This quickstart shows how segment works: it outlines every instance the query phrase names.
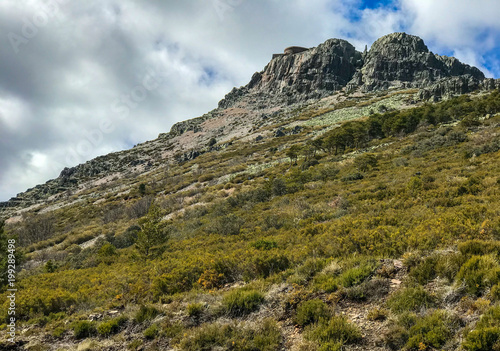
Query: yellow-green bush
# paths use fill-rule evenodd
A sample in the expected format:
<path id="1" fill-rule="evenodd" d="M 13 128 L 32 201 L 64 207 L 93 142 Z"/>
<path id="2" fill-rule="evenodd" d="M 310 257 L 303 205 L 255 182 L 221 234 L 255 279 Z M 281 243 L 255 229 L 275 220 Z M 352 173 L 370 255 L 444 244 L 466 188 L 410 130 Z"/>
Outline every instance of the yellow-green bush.
<path id="1" fill-rule="evenodd" d="M 491 287 L 500 281 L 500 265 L 494 256 L 487 255 L 485 256 L 472 256 L 461 268 L 456 277 L 457 284 L 464 284 L 467 288 L 469 293 L 479 296 L 483 293 L 485 289 Z"/>
<path id="2" fill-rule="evenodd" d="M 354 343 L 361 339 L 361 332 L 357 326 L 348 322 L 346 318 L 342 316 L 334 316 L 329 319 L 323 319 L 318 323 L 308 326 L 305 332 L 305 338 L 318 343 L 320 351 L 337 350 L 341 350 L 342 345 Z"/>
<path id="3" fill-rule="evenodd" d="M 466 334 L 465 339 L 462 345 L 465 350 L 470 351 L 484 351 L 497 350 L 500 346 L 500 306 L 495 306 L 490 309 L 484 314 L 476 325 L 476 328 Z"/>
<path id="4" fill-rule="evenodd" d="M 187 351 L 210 350 L 221 348 L 225 348 L 237 350 L 248 351 L 258 350 L 261 351 L 273 351 L 279 348 L 282 337 L 278 327 L 273 319 L 266 319 L 257 327 L 238 326 L 230 324 L 205 324 L 190 331 L 182 340 L 180 344 L 181 349 Z"/>
<path id="5" fill-rule="evenodd" d="M 121 316 L 110 320 L 101 322 L 97 326 L 97 331 L 101 336 L 105 336 L 105 337 L 116 333 L 119 332 L 120 328 L 127 322 L 127 318 L 125 316 Z"/>
<path id="6" fill-rule="evenodd" d="M 410 311 L 414 311 L 416 312 L 423 308 L 428 308 L 432 307 L 436 305 L 436 298 L 430 294 L 421 286 L 415 287 L 410 287 L 402 289 L 396 292 L 388 299 L 387 304 L 392 311 L 396 313 L 401 313 Z"/>
<path id="7" fill-rule="evenodd" d="M 223 296 L 222 305 L 223 311 L 228 314 L 235 317 L 244 315 L 256 311 L 259 307 L 264 301 L 264 296 L 259 292 L 255 290 L 249 290 L 242 288 L 244 289 L 233 290 Z"/>
<path id="8" fill-rule="evenodd" d="M 310 324 L 319 322 L 322 319 L 327 319 L 332 315 L 327 305 L 322 301 L 318 299 L 314 299 L 312 300 L 305 301 L 298 305 L 295 318 L 295 323 L 303 327 Z"/>
<path id="9" fill-rule="evenodd" d="M 74 337 L 77 339 L 81 339 L 85 338 L 90 337 L 96 334 L 97 330 L 96 331 L 96 326 L 94 322 L 86 321 L 77 321 L 72 324 L 72 328 L 74 333 Z"/>

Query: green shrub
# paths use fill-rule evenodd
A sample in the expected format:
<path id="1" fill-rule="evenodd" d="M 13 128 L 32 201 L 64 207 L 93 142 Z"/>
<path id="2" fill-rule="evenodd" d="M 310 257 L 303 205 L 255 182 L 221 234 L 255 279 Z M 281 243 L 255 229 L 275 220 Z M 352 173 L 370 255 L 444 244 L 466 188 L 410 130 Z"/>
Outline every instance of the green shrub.
<path id="1" fill-rule="evenodd" d="M 257 249 L 258 250 L 270 250 L 278 247 L 277 243 L 274 241 L 261 239 L 251 244 L 251 246 Z"/>
<path id="2" fill-rule="evenodd" d="M 330 319 L 322 319 L 319 323 L 313 324 L 308 326 L 305 333 L 305 338 L 312 341 L 317 342 L 320 346 L 319 350 L 340 350 L 343 344 L 351 344 L 361 339 L 361 333 L 358 328 L 358 327 L 348 322 L 346 318 L 342 316 L 335 316 Z"/>
<path id="3" fill-rule="evenodd" d="M 490 293 L 491 299 L 494 301 L 500 301 L 500 284 L 496 284 L 491 288 Z"/>
<path id="4" fill-rule="evenodd" d="M 416 287 L 411 287 L 399 290 L 390 297 L 387 302 L 388 307 L 395 313 L 399 313 L 411 311 L 418 311 L 422 308 L 429 308 L 434 306 L 436 302 L 435 297 L 431 295 L 420 286 Z"/>
<path id="5" fill-rule="evenodd" d="M 59 339 L 60 337 L 61 339 L 66 332 L 66 328 L 62 327 L 56 327 L 52 332 L 52 336 Z"/>
<path id="6" fill-rule="evenodd" d="M 466 338 L 462 345 L 465 350 L 472 351 L 489 351 L 500 350 L 500 344 L 499 340 L 500 332 L 500 327 L 492 327 L 486 328 L 477 329 L 468 333 Z"/>
<path id="7" fill-rule="evenodd" d="M 437 271 L 436 267 L 439 261 L 438 255 L 433 255 L 428 257 L 427 257 L 416 266 L 411 269 L 409 275 L 413 278 L 420 284 L 425 284 L 437 277 Z"/>
<path id="8" fill-rule="evenodd" d="M 347 182 L 359 180 L 362 180 L 364 177 L 361 173 L 357 172 L 356 173 L 352 173 L 345 176 L 340 179 L 344 182 Z"/>
<path id="9" fill-rule="evenodd" d="M 476 325 L 476 329 L 466 334 L 465 339 L 462 345 L 465 350 L 472 351 L 483 351 L 500 350 L 500 306 L 495 306 L 491 308 L 484 314 Z"/>
<path id="10" fill-rule="evenodd" d="M 143 334 L 145 338 L 150 339 L 154 339 L 158 336 L 159 332 L 159 328 L 157 324 L 155 324 L 157 323 L 153 324 L 146 329 Z"/>
<path id="11" fill-rule="evenodd" d="M 127 345 L 127 349 L 132 350 L 137 350 L 142 344 L 142 340 L 138 339 L 137 339 L 135 340 L 134 340 Z"/>
<path id="12" fill-rule="evenodd" d="M 202 314 L 205 308 L 204 304 L 200 303 L 192 303 L 187 306 L 187 312 L 188 316 L 195 318 L 199 318 Z"/>
<path id="13" fill-rule="evenodd" d="M 299 325 L 303 327 L 310 324 L 319 322 L 321 319 L 325 319 L 329 318 L 331 314 L 326 303 L 318 299 L 314 299 L 301 303 L 297 308 L 295 322 Z"/>
<path id="14" fill-rule="evenodd" d="M 144 321 L 151 320 L 157 316 L 160 312 L 153 306 L 146 306 L 142 305 L 135 315 L 134 320 L 138 323 L 143 323 Z"/>
<path id="15" fill-rule="evenodd" d="M 486 288 L 491 287 L 499 282 L 500 274 L 500 265 L 494 257 L 490 255 L 484 256 L 472 256 L 461 268 L 456 277 L 456 283 L 465 285 L 469 293 L 478 296 L 482 294 Z"/>
<path id="16" fill-rule="evenodd" d="M 326 262 L 324 259 L 313 258 L 309 258 L 297 267 L 293 275 L 289 277 L 288 281 L 293 284 L 303 285 L 310 281 L 310 280 L 317 272 L 321 271 L 324 267 Z"/>
<path id="17" fill-rule="evenodd" d="M 373 321 L 382 321 L 386 319 L 389 313 L 389 311 L 383 308 L 374 308 L 370 310 L 367 315 L 367 319 Z"/>
<path id="18" fill-rule="evenodd" d="M 86 321 L 77 321 L 73 323 L 72 328 L 74 332 L 74 335 L 76 339 L 81 339 L 85 338 L 90 337 L 96 334 L 96 327 L 94 322 Z"/>
<path id="19" fill-rule="evenodd" d="M 270 319 L 265 319 L 258 328 L 251 328 L 244 326 L 239 326 L 228 324 L 224 325 L 216 324 L 205 324 L 198 328 L 190 330 L 185 336 L 180 343 L 181 350 L 188 351 L 210 350 L 225 349 L 247 351 L 252 351 L 256 350 L 263 351 L 273 351 L 279 349 L 280 344 L 282 337 L 276 322 Z"/>
<path id="20" fill-rule="evenodd" d="M 464 242 L 458 244 L 458 249 L 463 255 L 468 257 L 475 256 L 479 256 L 483 255 L 492 254 L 498 255 L 500 252 L 500 243 L 493 241 L 488 241 L 480 240 L 474 239 L 476 240 L 471 240 Z"/>
<path id="21" fill-rule="evenodd" d="M 392 350 L 401 350 L 407 342 L 409 337 L 408 333 L 408 329 L 405 328 L 399 325 L 394 324 L 389 327 L 387 331 L 384 332 L 383 337 L 384 342 L 387 347 Z"/>
<path id="22" fill-rule="evenodd" d="M 362 283 L 371 276 L 378 266 L 378 265 L 375 259 L 363 257 L 358 257 L 354 258 L 351 258 L 342 263 L 341 268 L 333 273 L 323 272 L 315 277 L 314 281 L 314 285 L 318 288 L 327 292 L 334 292 L 341 286 L 346 288 L 358 285 Z"/>
<path id="23" fill-rule="evenodd" d="M 121 316 L 110 320 L 101 322 L 97 327 L 97 331 L 100 335 L 105 336 L 107 336 L 118 333 L 120 329 L 127 321 L 127 319 L 125 316 Z"/>
<path id="24" fill-rule="evenodd" d="M 223 297 L 222 304 L 223 310 L 228 314 L 235 317 L 244 315 L 248 314 L 257 310 L 264 300 L 264 296 L 259 292 L 254 290 L 238 289 L 240 290 L 235 290 L 228 293 Z"/>
<path id="25" fill-rule="evenodd" d="M 438 310 L 427 316 L 418 319 L 415 325 L 410 328 L 409 333 L 409 339 L 406 344 L 406 348 L 413 349 L 419 348 L 420 345 L 430 346 L 437 349 L 441 348 L 453 335 L 454 320 L 447 312 L 442 310 Z"/>

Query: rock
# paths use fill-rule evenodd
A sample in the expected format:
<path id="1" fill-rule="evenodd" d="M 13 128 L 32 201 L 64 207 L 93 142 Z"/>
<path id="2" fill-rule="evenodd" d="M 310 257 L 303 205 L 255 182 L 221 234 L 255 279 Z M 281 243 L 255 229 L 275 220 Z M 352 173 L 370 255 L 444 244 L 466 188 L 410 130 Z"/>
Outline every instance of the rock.
<path id="1" fill-rule="evenodd" d="M 485 78 L 482 72 L 476 68 L 462 63 L 457 59 L 433 54 L 427 47 L 421 38 L 403 33 L 394 33 L 382 37 L 374 42 L 365 59 L 363 66 L 354 76 L 350 84 L 351 89 L 357 86 L 366 92 L 387 89 L 392 87 L 407 88 L 421 88 L 430 86 L 441 79 L 456 76 L 466 76 L 465 80 L 478 83 Z"/>
<path id="2" fill-rule="evenodd" d="M 357 69 L 361 68 L 362 60 L 362 55 L 347 41 L 339 39 L 330 39 L 317 47 L 300 52 L 276 57 L 260 72 L 255 73 L 247 86 L 233 89 L 219 104 L 219 108 L 231 107 L 243 97 L 250 95 L 257 95 L 272 96 L 271 104 L 281 103 L 288 104 L 313 98 L 318 98 L 329 95 L 345 86 L 352 78 Z"/>
<path id="3" fill-rule="evenodd" d="M 394 267 L 399 270 L 400 268 L 401 270 L 404 266 L 401 260 L 394 260 L 393 263 Z"/>
<path id="4" fill-rule="evenodd" d="M 396 279 L 392 279 L 390 280 L 391 284 L 391 287 L 399 287 L 402 282 L 401 281 L 401 280 Z"/>
<path id="5" fill-rule="evenodd" d="M 258 135 L 255 139 L 256 142 L 260 141 L 264 139 L 262 135 Z"/>
<path id="6" fill-rule="evenodd" d="M 274 133 L 274 137 L 282 137 L 286 135 L 283 128 L 278 128 Z"/>
<path id="7" fill-rule="evenodd" d="M 100 320 L 104 317 L 103 316 L 102 314 L 90 314 L 88 320 L 91 321 L 95 321 Z"/>

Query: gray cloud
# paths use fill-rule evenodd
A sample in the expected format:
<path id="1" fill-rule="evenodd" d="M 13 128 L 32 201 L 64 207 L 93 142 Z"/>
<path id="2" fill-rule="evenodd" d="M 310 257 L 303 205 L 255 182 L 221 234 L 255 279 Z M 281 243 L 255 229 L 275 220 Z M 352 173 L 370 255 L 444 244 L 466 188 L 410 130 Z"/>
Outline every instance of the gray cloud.
<path id="1" fill-rule="evenodd" d="M 433 51 L 442 48 L 459 54 L 464 60 L 481 65 L 483 61 L 476 31 L 487 31 L 488 49 L 494 48 L 499 29 L 490 11 L 484 24 L 480 7 L 467 20 L 468 9 L 465 1 L 454 2 L 456 8 L 447 18 L 450 28 L 434 22 L 432 8 L 442 11 L 443 5 L 428 1 L 400 0 L 398 10 L 388 7 L 359 11 L 360 0 L 341 1 L 337 0 L 208 0 L 176 1 L 91 0 L 83 2 L 64 0 L 36 0 L 21 5 L 15 0 L 3 0 L 0 4 L 0 151 L 0 199 L 5 200 L 19 192 L 57 176 L 61 169 L 109 152 L 128 148 L 137 143 L 152 139 L 178 121 L 198 116 L 217 106 L 217 102 L 233 87 L 247 84 L 253 72 L 261 70 L 273 54 L 290 45 L 315 46 L 331 37 L 347 38 L 360 50 L 381 35 L 405 29 L 431 42 Z M 144 89 L 144 80 L 152 78 L 160 83 L 152 89 Z M 114 130 L 96 137 L 104 124 Z M 134 93 L 141 98 L 130 100 Z"/>

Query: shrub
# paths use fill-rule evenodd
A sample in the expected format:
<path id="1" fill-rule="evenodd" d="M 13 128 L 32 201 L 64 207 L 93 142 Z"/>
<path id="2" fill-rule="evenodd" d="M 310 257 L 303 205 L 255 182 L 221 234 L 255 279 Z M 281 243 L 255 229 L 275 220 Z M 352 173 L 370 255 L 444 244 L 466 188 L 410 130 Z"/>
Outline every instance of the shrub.
<path id="1" fill-rule="evenodd" d="M 216 324 L 206 324 L 187 333 L 180 343 L 181 350 L 189 351 L 210 350 L 226 349 L 246 351 L 251 351 L 255 350 L 264 351 L 273 351 L 279 348 L 281 340 L 281 334 L 276 324 L 276 322 L 270 319 L 265 319 L 258 328 L 249 328 L 245 326 L 239 326 L 228 324 L 224 325 Z"/>
<path id="2" fill-rule="evenodd" d="M 251 246 L 259 250 L 270 250 L 278 247 L 277 243 L 274 241 L 261 239 L 251 244 Z"/>
<path id="3" fill-rule="evenodd" d="M 77 321 L 73 323 L 72 328 L 74 332 L 74 335 L 76 339 L 81 339 L 86 338 L 92 336 L 96 334 L 96 327 L 94 322 L 86 321 Z"/>
<path id="4" fill-rule="evenodd" d="M 494 257 L 490 255 L 484 256 L 472 256 L 461 268 L 456 277 L 457 284 L 464 284 L 467 288 L 468 292 L 474 295 L 478 296 L 482 294 L 486 288 L 488 288 L 499 282 L 500 272 L 500 265 Z"/>
<path id="5" fill-rule="evenodd" d="M 101 322 L 97 327 L 97 331 L 100 335 L 105 336 L 107 336 L 118 333 L 120 329 L 127 321 L 127 319 L 125 316 L 121 316 L 110 320 Z"/>
<path id="6" fill-rule="evenodd" d="M 493 241 L 476 240 L 471 240 L 464 242 L 458 244 L 458 249 L 463 255 L 468 257 L 492 254 L 498 255 L 500 252 L 500 243 Z"/>
<path id="7" fill-rule="evenodd" d="M 200 303 L 192 303 L 187 306 L 187 312 L 188 316 L 195 318 L 199 318 L 202 314 L 205 308 L 204 304 Z"/>
<path id="8" fill-rule="evenodd" d="M 361 283 L 372 274 L 375 268 L 369 264 L 365 264 L 360 266 L 349 269 L 344 272 L 338 277 L 338 281 L 341 285 L 345 287 L 349 287 L 357 285 Z"/>
<path id="9" fill-rule="evenodd" d="M 248 314 L 257 310 L 264 300 L 264 296 L 260 292 L 253 290 L 249 290 L 241 289 L 232 291 L 224 295 L 222 302 L 223 310 L 230 315 L 235 317 L 244 315 Z"/>
<path id="10" fill-rule="evenodd" d="M 151 320 L 157 316 L 160 312 L 153 306 L 146 306 L 142 305 L 135 315 L 134 320 L 138 323 L 143 323 L 144 321 Z"/>
<path id="11" fill-rule="evenodd" d="M 310 280 L 317 272 L 322 270 L 326 263 L 324 259 L 313 258 L 309 258 L 299 266 L 295 269 L 295 273 L 291 276 L 288 281 L 293 284 L 297 284 L 301 285 L 305 284 L 310 281 Z"/>
<path id="12" fill-rule="evenodd" d="M 154 339 L 158 336 L 159 332 L 159 328 L 157 324 L 155 324 L 157 323 L 153 324 L 146 329 L 143 334 L 145 338 L 150 339 Z"/>
<path id="13" fill-rule="evenodd" d="M 468 333 L 465 337 L 465 339 L 462 345 L 465 350 L 472 351 L 487 351 L 500 349 L 500 306 L 496 306 L 491 308 L 484 314 L 476 325 L 476 329 Z"/>
<path id="14" fill-rule="evenodd" d="M 138 339 L 137 339 L 135 340 L 134 340 L 127 345 L 127 349 L 132 350 L 137 350 L 142 344 L 142 340 Z"/>
<path id="15" fill-rule="evenodd" d="M 438 256 L 431 256 L 427 257 L 416 266 L 411 269 L 409 275 L 413 278 L 420 284 L 424 284 L 437 277 L 436 267 L 438 263 Z"/>
<path id="16" fill-rule="evenodd" d="M 383 308 L 374 308 L 370 310 L 367 315 L 367 319 L 373 321 L 382 321 L 386 319 L 389 313 L 389 311 Z"/>
<path id="17" fill-rule="evenodd" d="M 415 325 L 410 328 L 409 333 L 409 339 L 406 345 L 407 348 L 412 349 L 419 348 L 421 345 L 430 346 L 437 349 L 441 348 L 453 335 L 454 323 L 455 322 L 451 316 L 447 312 L 442 310 L 438 310 L 427 316 L 418 319 Z"/>
<path id="18" fill-rule="evenodd" d="M 359 180 L 362 180 L 364 177 L 361 173 L 357 172 L 356 173 L 352 173 L 345 176 L 340 179 L 344 182 L 347 182 Z"/>
<path id="19" fill-rule="evenodd" d="M 353 343 L 361 339 L 361 334 L 358 327 L 348 322 L 346 318 L 342 316 L 335 316 L 330 319 L 322 319 L 319 323 L 308 326 L 305 336 L 308 340 L 314 341 L 321 345 L 320 350 L 340 350 L 343 344 L 348 344 Z"/>
<path id="20" fill-rule="evenodd" d="M 303 327 L 310 324 L 319 322 L 321 319 L 325 319 L 329 318 L 331 314 L 329 310 L 327 305 L 322 301 L 318 299 L 314 299 L 301 303 L 297 308 L 295 322 L 299 325 Z"/>
<path id="21" fill-rule="evenodd" d="M 497 284 L 493 286 L 490 291 L 490 294 L 493 301 L 500 301 L 500 284 Z"/>
<path id="22" fill-rule="evenodd" d="M 383 335 L 384 342 L 389 349 L 394 350 L 401 350 L 408 340 L 408 330 L 402 326 L 396 325 L 392 325 Z"/>
<path id="23" fill-rule="evenodd" d="M 53 330 L 52 335 L 52 336 L 59 339 L 60 338 L 62 338 L 66 331 L 67 330 L 63 327 L 57 327 Z"/>
<path id="24" fill-rule="evenodd" d="M 400 313 L 410 311 L 417 311 L 423 308 L 429 308 L 434 306 L 436 302 L 435 297 L 426 292 L 423 287 L 420 286 L 416 287 L 411 287 L 400 290 L 395 293 L 391 296 L 387 302 L 388 307 L 395 313 Z"/>

